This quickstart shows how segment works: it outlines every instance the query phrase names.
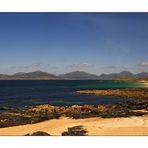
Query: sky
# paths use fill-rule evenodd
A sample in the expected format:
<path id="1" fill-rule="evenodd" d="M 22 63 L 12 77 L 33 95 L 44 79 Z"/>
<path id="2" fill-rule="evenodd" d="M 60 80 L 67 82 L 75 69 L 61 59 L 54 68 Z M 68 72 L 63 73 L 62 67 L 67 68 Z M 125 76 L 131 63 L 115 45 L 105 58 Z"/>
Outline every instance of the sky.
<path id="1" fill-rule="evenodd" d="M 96 74 L 109 73 L 114 73 L 124 71 L 129 71 L 135 73 L 144 72 L 148 72 L 148 13 L 0 13 L 0 73 L 7 74 L 11 74 L 19 72 L 29 72 L 39 70 L 56 74 L 61 74 L 73 71 L 83 71 Z"/>

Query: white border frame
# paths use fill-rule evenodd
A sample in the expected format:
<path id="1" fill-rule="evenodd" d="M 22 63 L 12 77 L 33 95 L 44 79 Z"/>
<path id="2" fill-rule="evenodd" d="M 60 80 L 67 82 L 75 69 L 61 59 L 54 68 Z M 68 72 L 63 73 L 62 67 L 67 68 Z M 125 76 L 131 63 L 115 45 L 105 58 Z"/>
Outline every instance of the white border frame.
<path id="1" fill-rule="evenodd" d="M 0 12 L 148 12 L 148 1 L 146 0 L 0 0 Z M 72 148 L 78 148 L 76 147 L 85 148 L 90 148 L 94 147 L 101 148 L 112 148 L 110 147 L 117 148 L 127 148 L 125 147 L 137 148 L 141 147 L 142 148 L 146 147 L 148 144 L 148 137 L 133 137 L 115 137 L 117 136 L 109 137 L 103 137 L 99 136 L 93 137 L 94 136 L 80 137 L 26 137 L 10 137 L 4 136 L 6 137 L 0 137 L 0 146 L 6 148 L 10 147 L 15 148 L 27 148 L 25 147 L 31 148 L 52 147 L 57 148 L 55 147 Z"/>
<path id="2" fill-rule="evenodd" d="M 7 12 L 99 12 L 97 11 L 102 12 L 147 12 L 148 10 L 148 1 L 146 0 L 0 0 L 0 11 Z"/>

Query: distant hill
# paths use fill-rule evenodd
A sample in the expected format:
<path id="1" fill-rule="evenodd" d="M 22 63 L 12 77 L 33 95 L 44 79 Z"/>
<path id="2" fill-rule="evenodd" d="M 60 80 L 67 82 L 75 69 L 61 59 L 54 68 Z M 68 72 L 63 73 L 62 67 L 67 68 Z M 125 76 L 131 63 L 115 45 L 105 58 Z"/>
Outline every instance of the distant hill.
<path id="1" fill-rule="evenodd" d="M 59 76 L 60 78 L 68 80 L 107 80 L 120 79 L 124 79 L 129 78 L 127 79 L 138 78 L 148 78 L 148 74 L 147 72 L 143 72 L 138 74 L 134 74 L 130 72 L 126 71 L 123 71 L 119 73 L 104 74 L 98 75 L 100 76 L 92 74 L 80 71 L 75 71 L 73 72 L 68 73 L 60 75 Z"/>
<path id="2" fill-rule="evenodd" d="M 148 72 L 143 72 L 136 74 L 135 77 L 138 78 L 148 78 Z"/>
<path id="3" fill-rule="evenodd" d="M 68 80 L 95 80 L 99 79 L 99 76 L 92 74 L 80 71 L 75 71 L 73 72 L 68 73 L 60 75 L 59 76 L 60 78 Z"/>
<path id="4" fill-rule="evenodd" d="M 123 71 L 119 73 L 116 73 L 106 74 L 102 74 L 98 77 L 102 80 L 109 80 L 123 78 L 134 78 L 135 76 L 135 75 L 127 71 Z"/>
<path id="5" fill-rule="evenodd" d="M 0 80 L 59 80 L 60 78 L 53 74 L 50 74 L 45 72 L 39 71 L 34 71 L 36 72 L 22 73 L 17 73 L 13 75 L 2 75 L 1 73 L 0 77 Z"/>
<path id="6" fill-rule="evenodd" d="M 59 76 L 45 72 L 39 71 L 33 71 L 35 72 L 31 72 L 25 73 L 21 72 L 11 75 L 4 74 L 0 74 L 0 80 L 103 80 L 126 79 L 124 80 L 129 79 L 148 79 L 148 72 L 144 72 L 136 74 L 130 73 L 132 72 L 125 71 L 119 72 L 121 73 L 102 74 L 98 76 L 98 75 L 88 73 L 81 71 L 75 71 L 64 74 L 58 75 Z"/>

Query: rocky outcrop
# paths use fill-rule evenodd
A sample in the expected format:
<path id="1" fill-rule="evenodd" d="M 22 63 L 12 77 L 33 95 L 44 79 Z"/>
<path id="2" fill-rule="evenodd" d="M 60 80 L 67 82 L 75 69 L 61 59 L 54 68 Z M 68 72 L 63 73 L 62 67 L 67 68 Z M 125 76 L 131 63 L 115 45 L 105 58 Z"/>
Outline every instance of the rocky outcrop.
<path id="1" fill-rule="evenodd" d="M 122 117 L 139 116 L 143 115 L 148 114 L 148 100 L 135 100 L 135 101 L 123 103 L 110 104 L 106 105 L 86 105 L 78 106 L 80 105 L 68 106 L 61 106 L 63 107 L 57 106 L 53 106 L 45 104 L 46 105 L 42 105 L 31 107 L 27 107 L 24 109 L 16 109 L 8 111 L 2 112 L 0 114 L 0 128 L 5 127 L 14 126 L 18 125 L 31 124 L 47 120 L 56 119 L 60 117 L 68 117 L 76 119 L 80 119 L 94 117 L 111 118 Z"/>
<path id="2" fill-rule="evenodd" d="M 27 134 L 24 136 L 49 136 L 51 135 L 47 133 L 42 131 L 38 131 L 36 132 L 35 132 L 31 134 Z"/>
<path id="3" fill-rule="evenodd" d="M 63 136 L 86 136 L 87 132 L 84 128 L 83 130 L 83 126 L 79 125 L 81 126 L 77 126 L 69 128 L 68 127 L 68 131 L 63 132 L 62 135 Z"/>
<path id="4" fill-rule="evenodd" d="M 134 98 L 144 99 L 148 99 L 148 89 L 146 88 L 144 89 L 116 89 L 100 90 L 83 90 L 77 91 L 78 93 L 83 94 L 91 94 L 101 96 L 112 96 L 123 97 L 128 98 L 132 98 L 136 99 Z"/>

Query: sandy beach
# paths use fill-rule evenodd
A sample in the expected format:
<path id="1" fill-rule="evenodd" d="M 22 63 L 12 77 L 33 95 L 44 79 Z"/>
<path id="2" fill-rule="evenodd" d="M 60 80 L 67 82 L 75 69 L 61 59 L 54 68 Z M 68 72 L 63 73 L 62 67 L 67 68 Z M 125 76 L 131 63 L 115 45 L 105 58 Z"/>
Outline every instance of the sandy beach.
<path id="1" fill-rule="evenodd" d="M 76 135 L 79 136 L 83 136 L 87 135 L 94 136 L 101 136 L 106 135 L 115 136 L 119 135 L 121 136 L 126 135 L 141 136 L 148 135 L 148 103 L 147 99 L 148 95 L 147 93 L 147 89 L 116 89 L 114 90 L 88 90 L 78 91 L 81 93 L 85 93 L 99 95 L 109 95 L 113 96 L 115 95 L 123 97 L 136 97 L 140 99 L 138 100 L 134 99 L 133 101 L 129 101 L 122 103 L 107 104 L 97 105 L 89 105 L 57 106 L 53 106 L 46 104 L 35 106 L 29 106 L 21 110 L 16 108 L 12 109 L 11 108 L 7 111 L 1 112 L 0 121 L 0 136 L 18 136 L 29 135 L 27 136 L 34 135 L 42 135 L 61 136 L 69 135 L 72 136 Z"/>
<path id="2" fill-rule="evenodd" d="M 141 83 L 146 87 L 148 87 L 148 80 L 142 80 L 138 82 Z"/>
<path id="3" fill-rule="evenodd" d="M 17 126 L 4 128 L 0 128 L 0 135 L 4 136 L 7 135 L 16 135 L 14 136 L 22 135 L 31 134 L 38 131 L 42 131 L 55 136 L 63 134 L 61 133 L 68 130 L 68 128 L 77 127 L 77 126 L 81 126 L 82 129 L 86 131 L 86 135 L 133 135 L 148 135 L 148 116 L 142 116 L 140 117 L 118 118 L 112 118 L 108 119 L 98 118 L 78 119 L 73 119 L 65 117 L 61 117 L 60 119 L 55 119 L 42 122 L 34 124 L 32 124 Z"/>

